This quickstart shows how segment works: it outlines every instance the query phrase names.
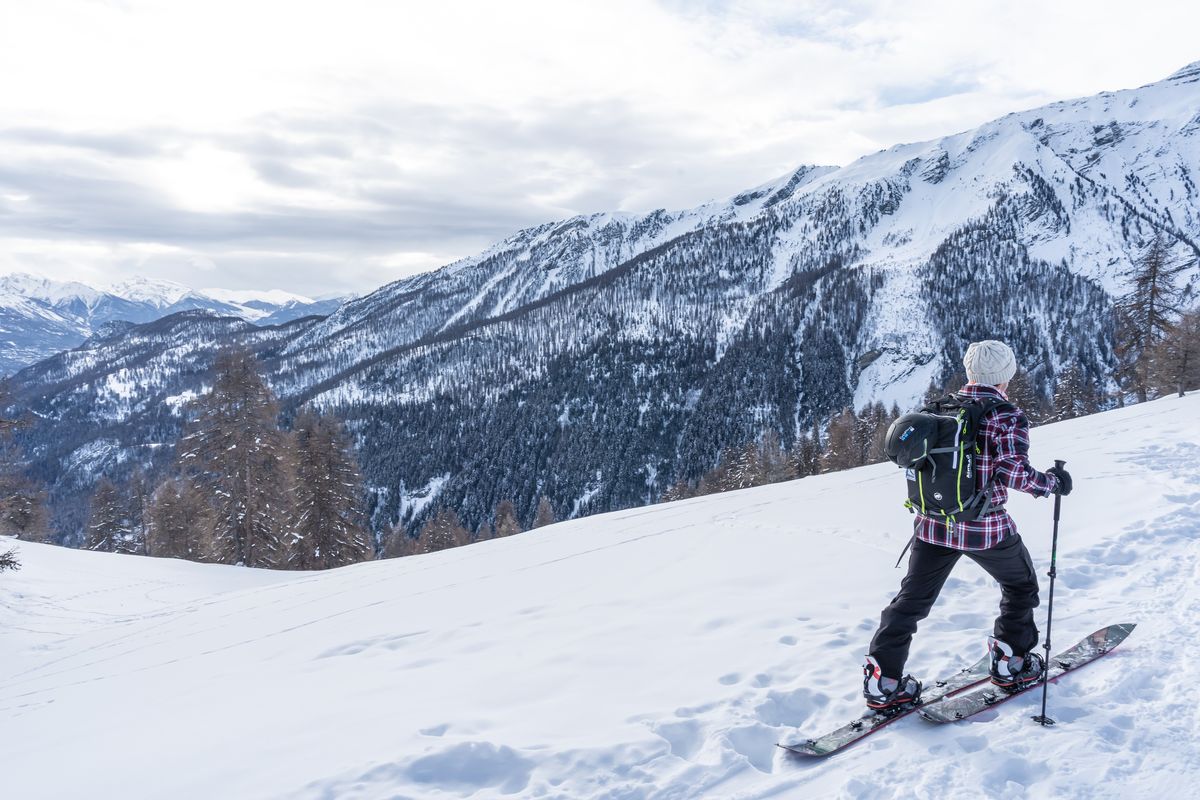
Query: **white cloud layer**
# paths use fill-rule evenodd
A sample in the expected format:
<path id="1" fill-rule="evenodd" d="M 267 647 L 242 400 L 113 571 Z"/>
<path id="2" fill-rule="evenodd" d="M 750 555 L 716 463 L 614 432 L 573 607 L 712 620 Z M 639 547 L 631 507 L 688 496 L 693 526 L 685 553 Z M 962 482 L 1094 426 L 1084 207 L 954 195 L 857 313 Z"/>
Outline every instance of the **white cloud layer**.
<path id="1" fill-rule="evenodd" d="M 1150 83 L 1199 58 L 1197 6 L 1170 2 L 871 2 L 475 2 L 109 2 L 0 0 L 0 74 L 6 75 L 0 108 L 0 271 L 21 269 L 79 281 L 147 274 L 193 285 L 286 289 L 309 295 L 363 290 L 477 251 L 523 226 L 590 211 L 688 207 L 755 185 L 804 163 L 843 163 L 900 141 L 934 138 L 1042 102 Z"/>

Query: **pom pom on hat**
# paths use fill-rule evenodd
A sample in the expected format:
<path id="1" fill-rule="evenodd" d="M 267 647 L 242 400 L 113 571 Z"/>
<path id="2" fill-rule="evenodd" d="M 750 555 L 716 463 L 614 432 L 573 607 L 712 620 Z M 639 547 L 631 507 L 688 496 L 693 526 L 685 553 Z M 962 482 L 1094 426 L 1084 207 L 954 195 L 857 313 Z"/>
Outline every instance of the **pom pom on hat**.
<path id="1" fill-rule="evenodd" d="M 994 386 L 1006 383 L 1011 380 L 1017 369 L 1015 356 L 1011 348 L 1003 342 L 992 340 L 984 340 L 970 344 L 963 359 L 968 380 L 976 383 Z"/>

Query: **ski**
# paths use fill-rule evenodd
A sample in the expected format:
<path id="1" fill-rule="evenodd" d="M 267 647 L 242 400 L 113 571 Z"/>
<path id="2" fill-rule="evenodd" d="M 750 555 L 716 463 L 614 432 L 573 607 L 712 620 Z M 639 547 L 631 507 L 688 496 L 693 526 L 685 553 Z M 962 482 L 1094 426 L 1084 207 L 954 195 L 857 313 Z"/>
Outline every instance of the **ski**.
<path id="1" fill-rule="evenodd" d="M 822 757 L 841 750 L 895 721 L 929 704 L 938 702 L 951 695 L 968 689 L 989 678 L 990 655 L 986 655 L 976 663 L 959 671 L 952 676 L 923 688 L 921 697 L 917 703 L 903 705 L 885 712 L 870 712 L 827 734 L 801 742 L 787 744 L 779 742 L 778 746 L 796 755 Z"/>
<path id="2" fill-rule="evenodd" d="M 933 704 L 925 703 L 918 710 L 922 718 L 935 723 L 947 723 L 964 719 L 1031 690 L 1041 688 L 1043 682 L 1039 681 L 1016 691 L 1008 692 L 990 685 L 961 693 Z M 1127 638 L 1136 626 L 1133 622 L 1105 627 L 1086 637 L 1078 643 L 1052 657 L 1048 666 L 1048 681 L 1055 681 L 1062 676 L 1105 655 Z"/>

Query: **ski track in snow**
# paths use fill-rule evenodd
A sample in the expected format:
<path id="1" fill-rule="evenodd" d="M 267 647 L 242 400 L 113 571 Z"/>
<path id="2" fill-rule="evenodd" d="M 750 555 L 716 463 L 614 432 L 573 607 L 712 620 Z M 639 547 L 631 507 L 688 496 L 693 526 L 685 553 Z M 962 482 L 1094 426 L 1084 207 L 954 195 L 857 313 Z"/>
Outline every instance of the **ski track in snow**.
<path id="1" fill-rule="evenodd" d="M 1036 691 L 956 725 L 932 726 L 912 716 L 823 761 L 795 758 L 774 745 L 833 729 L 860 711 L 860 657 L 902 574 L 891 567 L 909 532 L 898 471 L 888 465 L 579 520 L 493 543 L 323 573 L 278 573 L 19 545 L 24 570 L 0 576 L 0 770 L 10 797 L 339 798 L 577 797 L 628 800 L 801 797 L 894 798 L 953 796 L 1087 798 L 1173 796 L 1199 779 L 1200 711 L 1191 696 L 1200 648 L 1192 631 L 1200 609 L 1200 397 L 1164 400 L 1033 430 L 1035 465 L 1065 457 L 1079 487 L 1063 504 L 1054 629 L 1055 650 L 1107 623 L 1136 622 L 1139 628 L 1113 655 L 1051 686 L 1048 712 L 1060 724 L 1043 730 L 1029 720 L 1041 702 Z M 996 610 L 998 588 L 964 559 L 915 639 L 909 669 L 926 678 L 940 677 L 978 656 Z M 1042 577 L 1044 626 L 1051 503 L 1021 496 L 1009 502 Z"/>

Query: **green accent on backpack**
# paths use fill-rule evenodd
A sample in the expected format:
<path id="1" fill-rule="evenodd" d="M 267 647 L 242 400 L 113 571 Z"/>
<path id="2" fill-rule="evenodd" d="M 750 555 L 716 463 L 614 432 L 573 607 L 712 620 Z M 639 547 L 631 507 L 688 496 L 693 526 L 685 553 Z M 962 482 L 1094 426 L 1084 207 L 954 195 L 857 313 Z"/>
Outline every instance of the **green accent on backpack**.
<path id="1" fill-rule="evenodd" d="M 990 511 L 990 486 L 977 486 L 976 456 L 983 451 L 977 438 L 983 416 L 1000 406 L 1013 407 L 1011 403 L 997 398 L 969 398 L 952 394 L 930 403 L 916 413 L 905 415 L 889 429 L 885 448 L 890 459 L 906 470 L 908 498 L 903 505 L 912 512 L 943 519 L 948 525 L 977 519 Z"/>

